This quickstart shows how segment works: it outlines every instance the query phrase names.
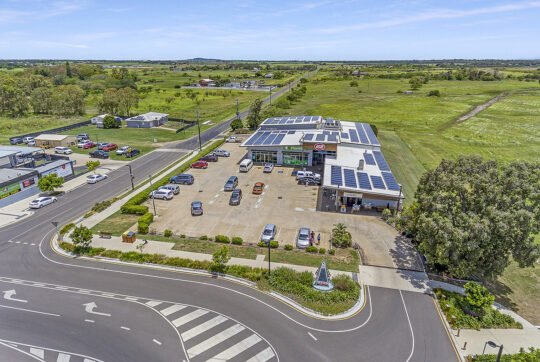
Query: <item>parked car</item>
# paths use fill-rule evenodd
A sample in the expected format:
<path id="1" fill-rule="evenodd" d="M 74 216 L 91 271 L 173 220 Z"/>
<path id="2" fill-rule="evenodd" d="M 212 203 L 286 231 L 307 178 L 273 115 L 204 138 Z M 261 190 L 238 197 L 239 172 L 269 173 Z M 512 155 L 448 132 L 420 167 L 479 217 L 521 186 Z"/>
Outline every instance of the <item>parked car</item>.
<path id="1" fill-rule="evenodd" d="M 95 147 L 97 145 L 94 142 L 90 141 L 87 142 L 87 143 L 83 145 L 83 149 L 87 149 Z"/>
<path id="2" fill-rule="evenodd" d="M 96 145 L 97 149 L 100 150 L 107 145 L 109 144 L 106 142 L 98 142 Z"/>
<path id="3" fill-rule="evenodd" d="M 170 183 L 175 184 L 185 184 L 190 185 L 194 183 L 194 178 L 192 175 L 188 174 L 178 174 L 180 175 L 172 176 L 170 179 Z"/>
<path id="4" fill-rule="evenodd" d="M 36 145 L 35 140 L 34 141 L 33 139 L 26 144 L 29 146 L 35 146 Z"/>
<path id="5" fill-rule="evenodd" d="M 195 201 L 191 203 L 191 212 L 192 216 L 201 215 L 203 215 L 203 209 L 202 202 L 198 201 Z"/>
<path id="6" fill-rule="evenodd" d="M 116 149 L 119 147 L 116 144 L 110 143 L 108 144 L 102 148 L 103 150 L 109 152 L 107 151 L 111 151 Z"/>
<path id="7" fill-rule="evenodd" d="M 299 229 L 299 231 L 296 244 L 297 248 L 305 248 L 310 245 L 310 229 L 305 227 L 303 227 Z"/>
<path id="8" fill-rule="evenodd" d="M 171 190 L 163 189 L 159 189 L 151 192 L 150 191 L 149 197 L 151 198 L 158 199 L 171 200 L 173 197 L 174 196 L 172 191 Z"/>
<path id="9" fill-rule="evenodd" d="M 23 139 L 20 137 L 11 137 L 10 140 L 10 144 L 15 145 L 23 143 Z"/>
<path id="10" fill-rule="evenodd" d="M 34 141 L 34 137 L 27 136 L 22 139 L 23 143 L 27 144 L 32 141 Z"/>
<path id="11" fill-rule="evenodd" d="M 96 150 L 89 152 L 89 154 L 91 158 L 95 158 L 108 159 L 109 158 L 109 154 L 106 152 L 102 150 Z"/>
<path id="12" fill-rule="evenodd" d="M 84 139 L 82 140 L 77 143 L 77 147 L 79 148 L 83 148 L 87 143 L 91 142 L 91 141 L 87 139 Z"/>
<path id="13" fill-rule="evenodd" d="M 227 181 L 224 186 L 224 191 L 233 191 L 236 187 L 238 184 L 238 177 L 236 176 L 231 176 Z"/>
<path id="14" fill-rule="evenodd" d="M 116 154 L 119 155 L 125 154 L 130 148 L 129 146 L 123 146 L 121 147 L 116 150 Z"/>
<path id="15" fill-rule="evenodd" d="M 131 158 L 136 156 L 140 154 L 141 153 L 140 150 L 136 149 L 131 149 L 131 151 L 127 150 L 129 151 L 125 153 L 125 157 L 127 158 Z"/>
<path id="16" fill-rule="evenodd" d="M 242 190 L 240 189 L 234 189 L 231 194 L 229 202 L 229 205 L 239 205 L 242 198 Z"/>
<path id="17" fill-rule="evenodd" d="M 179 186 L 175 184 L 167 184 L 162 186 L 161 186 L 157 189 L 159 190 L 163 189 L 167 190 L 172 191 L 174 195 L 175 195 L 179 194 L 180 190 Z"/>
<path id="18" fill-rule="evenodd" d="M 260 182 L 256 182 L 253 188 L 252 193 L 255 194 L 261 194 L 264 188 L 264 183 Z"/>
<path id="19" fill-rule="evenodd" d="M 72 154 L 72 150 L 70 148 L 66 147 L 58 146 L 59 147 L 55 147 L 54 152 L 58 154 Z"/>
<path id="20" fill-rule="evenodd" d="M 239 172 L 248 172 L 253 166 L 253 161 L 250 159 L 245 159 L 241 161 L 239 165 Z"/>
<path id="21" fill-rule="evenodd" d="M 30 208 L 37 209 L 35 208 L 40 208 L 49 204 L 53 203 L 57 201 L 57 198 L 52 196 L 48 196 L 46 197 L 40 197 L 34 200 L 29 204 Z"/>
<path id="22" fill-rule="evenodd" d="M 226 140 L 226 142 L 235 143 L 243 142 L 242 141 L 242 139 L 236 136 L 229 136 Z"/>
<path id="23" fill-rule="evenodd" d="M 205 161 L 197 161 L 191 164 L 191 166 L 192 168 L 205 169 L 208 167 L 208 163 Z"/>
<path id="24" fill-rule="evenodd" d="M 299 185 L 315 185 L 317 186 L 321 184 L 321 180 L 310 177 L 302 177 L 297 180 Z"/>
<path id="25" fill-rule="evenodd" d="M 276 234 L 276 229 L 277 231 L 276 225 L 272 224 L 267 224 L 264 229 L 261 235 L 261 241 L 265 242 L 267 244 L 274 239 L 274 238 Z"/>
<path id="26" fill-rule="evenodd" d="M 199 161 L 213 162 L 217 162 L 218 161 L 218 157 L 217 156 L 212 154 L 209 154 L 204 156 L 200 158 L 199 157 Z"/>
<path id="27" fill-rule="evenodd" d="M 217 156 L 224 157 L 230 157 L 230 152 L 227 151 L 222 149 L 215 149 L 212 153 Z"/>
<path id="28" fill-rule="evenodd" d="M 89 134 L 87 133 L 81 133 L 83 134 L 78 134 L 76 137 L 76 139 L 78 142 L 86 139 L 89 139 Z"/>
<path id="29" fill-rule="evenodd" d="M 274 167 L 274 165 L 270 163 L 265 163 L 267 164 L 264 164 L 263 172 L 266 173 L 271 173 Z"/>
<path id="30" fill-rule="evenodd" d="M 94 174 L 94 175 L 87 176 L 87 183 L 90 184 L 94 184 L 107 178 L 107 175 L 98 174 Z"/>
<path id="31" fill-rule="evenodd" d="M 310 177 L 316 179 L 321 179 L 321 175 L 317 173 L 311 172 L 313 171 L 307 171 L 301 170 L 296 172 L 296 178 L 297 180 L 304 177 Z"/>

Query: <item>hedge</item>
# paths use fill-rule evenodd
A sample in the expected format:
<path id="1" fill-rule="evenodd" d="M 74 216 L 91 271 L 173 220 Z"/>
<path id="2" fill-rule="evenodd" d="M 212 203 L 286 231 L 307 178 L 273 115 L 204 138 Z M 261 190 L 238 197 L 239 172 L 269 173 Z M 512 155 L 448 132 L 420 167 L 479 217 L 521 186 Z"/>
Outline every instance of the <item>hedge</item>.
<path id="1" fill-rule="evenodd" d="M 154 217 L 155 216 L 151 213 L 148 212 L 146 213 L 140 217 L 139 217 L 138 221 L 139 223 L 142 222 L 148 224 L 149 224 L 153 221 Z"/>
<path id="2" fill-rule="evenodd" d="M 69 223 L 62 227 L 59 232 L 61 234 L 67 234 L 71 229 L 75 227 L 75 224 L 73 223 Z"/>
<path id="3" fill-rule="evenodd" d="M 318 248 L 314 246 L 308 246 L 304 249 L 308 252 L 312 253 L 316 253 L 318 252 Z"/>
<path id="4" fill-rule="evenodd" d="M 279 244 L 278 241 L 273 240 L 271 241 L 270 242 L 270 247 L 273 248 L 278 248 Z"/>
<path id="5" fill-rule="evenodd" d="M 229 237 L 222 235 L 216 235 L 214 239 L 216 242 L 223 243 L 230 243 L 230 241 Z"/>
<path id="6" fill-rule="evenodd" d="M 289 244 L 288 244 L 284 246 L 285 250 L 288 250 L 289 251 L 293 249 L 293 246 Z"/>
<path id="7" fill-rule="evenodd" d="M 143 222 L 139 222 L 138 225 L 138 233 L 141 234 L 147 234 L 149 231 L 149 224 Z"/>
<path id="8" fill-rule="evenodd" d="M 240 237 L 234 237 L 230 240 L 232 240 L 232 244 L 238 245 L 242 245 L 243 241 L 244 240 Z"/>

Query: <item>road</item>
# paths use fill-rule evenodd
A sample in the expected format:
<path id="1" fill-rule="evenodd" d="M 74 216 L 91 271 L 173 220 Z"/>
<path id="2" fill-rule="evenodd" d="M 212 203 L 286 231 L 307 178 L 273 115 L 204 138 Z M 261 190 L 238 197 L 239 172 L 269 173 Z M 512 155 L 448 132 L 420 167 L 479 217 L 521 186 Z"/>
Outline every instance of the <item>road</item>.
<path id="1" fill-rule="evenodd" d="M 80 260 L 57 255 L 49 246 L 54 232 L 53 220 L 61 225 L 72 221 L 87 212 L 94 203 L 121 194 L 130 188 L 127 167 L 108 174 L 109 178 L 98 185 L 84 185 L 62 196 L 57 203 L 39 210 L 30 217 L 0 230 L 0 360 L 50 360 L 141 361 L 201 361 L 205 360 L 272 361 L 451 361 L 457 358 L 431 297 L 425 294 L 373 287 L 365 287 L 365 303 L 360 312 L 348 319 L 331 321 L 319 319 L 302 314 L 265 293 L 241 284 L 191 273 L 166 271 L 149 267 L 124 265 L 112 262 Z M 150 153 L 131 162 L 135 182 L 139 182 L 185 155 L 185 151 L 198 147 L 197 137 L 169 145 L 164 149 Z M 229 126 L 230 119 L 201 134 L 202 142 L 210 141 Z"/>

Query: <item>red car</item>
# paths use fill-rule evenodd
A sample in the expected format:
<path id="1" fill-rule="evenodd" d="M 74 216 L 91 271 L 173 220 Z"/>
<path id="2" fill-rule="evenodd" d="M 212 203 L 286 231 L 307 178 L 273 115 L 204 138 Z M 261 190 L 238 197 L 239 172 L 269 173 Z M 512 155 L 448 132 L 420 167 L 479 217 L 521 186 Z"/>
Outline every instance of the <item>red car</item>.
<path id="1" fill-rule="evenodd" d="M 90 141 L 83 145 L 83 149 L 87 149 L 95 147 L 97 145 L 94 142 Z"/>
<path id="2" fill-rule="evenodd" d="M 200 168 L 206 169 L 208 167 L 208 163 L 205 161 L 197 161 L 191 164 L 192 169 L 193 168 L 197 168 L 202 169 Z"/>
<path id="3" fill-rule="evenodd" d="M 118 148 L 119 147 L 115 144 L 109 143 L 111 144 L 108 144 L 101 149 L 105 151 L 108 151 L 106 152 L 111 151 L 112 151 Z"/>

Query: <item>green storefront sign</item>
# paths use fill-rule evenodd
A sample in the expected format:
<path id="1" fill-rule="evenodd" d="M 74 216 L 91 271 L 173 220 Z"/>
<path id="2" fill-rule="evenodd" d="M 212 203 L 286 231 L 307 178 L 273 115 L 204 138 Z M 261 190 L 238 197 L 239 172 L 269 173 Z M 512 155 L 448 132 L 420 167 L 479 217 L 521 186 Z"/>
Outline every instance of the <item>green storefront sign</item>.
<path id="1" fill-rule="evenodd" d="M 4 198 L 21 191 L 20 184 L 19 182 L 0 188 L 0 199 Z"/>
<path id="2" fill-rule="evenodd" d="M 302 151 L 303 149 L 303 147 L 301 146 L 283 146 L 283 150 L 286 151 Z"/>

